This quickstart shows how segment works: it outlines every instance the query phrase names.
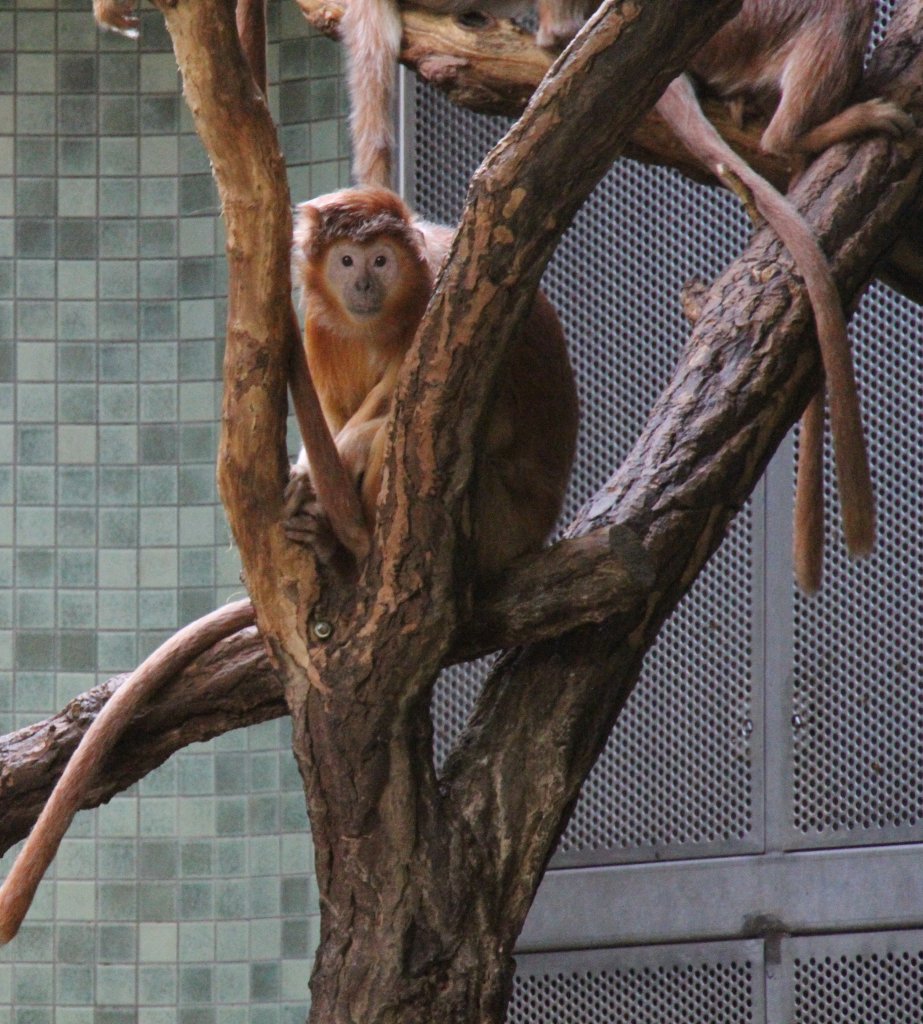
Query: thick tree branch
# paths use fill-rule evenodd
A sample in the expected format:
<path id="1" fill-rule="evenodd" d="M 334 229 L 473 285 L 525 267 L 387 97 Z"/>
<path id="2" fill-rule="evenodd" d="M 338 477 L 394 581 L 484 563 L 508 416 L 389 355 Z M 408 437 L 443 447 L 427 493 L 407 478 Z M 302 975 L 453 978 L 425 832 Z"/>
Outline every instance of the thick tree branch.
<path id="1" fill-rule="evenodd" d="M 603 492 L 584 510 L 572 529 L 577 532 L 611 522 L 627 526 L 640 537 L 655 566 L 656 581 L 649 600 L 599 626 L 529 649 L 508 660 L 486 685 L 470 728 L 447 767 L 447 780 L 473 831 L 492 837 L 491 848 L 506 884 L 502 904 L 514 937 L 582 782 L 600 750 L 636 678 L 644 654 L 662 624 L 722 539 L 728 524 L 754 486 L 775 448 L 816 388 L 820 369 L 810 311 L 786 254 L 765 230 L 713 287 L 673 380 L 656 405 L 632 453 Z M 920 158 L 911 146 L 875 140 L 832 150 L 813 166 L 793 197 L 819 235 L 844 296 L 855 296 L 873 272 L 876 258 L 890 245 L 902 215 L 919 190 Z M 923 54 L 905 44 L 909 34 L 916 42 L 923 6 L 918 0 L 906 9 L 914 15 L 911 27 L 900 21 L 890 36 L 879 65 L 897 71 L 896 56 L 903 57 L 896 85 L 912 113 L 923 109 Z M 508 784 L 515 765 L 516 785 Z"/>
<path id="2" fill-rule="evenodd" d="M 478 594 L 470 621 L 464 625 L 450 653 L 449 663 L 463 661 L 528 642 L 551 638 L 579 626 L 598 623 L 618 612 L 630 609 L 653 582 L 648 558 L 630 531 L 604 528 L 572 540 L 566 540 L 533 557 L 521 559 L 498 582 Z M 104 803 L 148 774 L 181 748 L 233 730 L 287 714 L 281 679 L 272 667 L 256 629 L 247 628 L 222 641 L 165 684 L 134 717 L 124 737 L 102 767 L 84 809 Z M 0 738 L 0 855 L 28 833 L 81 737 L 126 675 L 119 675 L 72 699 L 61 713 Z"/>
<path id="3" fill-rule="evenodd" d="M 281 526 L 282 494 L 288 472 L 285 444 L 286 384 L 292 362 L 298 371 L 296 323 L 290 297 L 290 254 L 292 230 L 285 166 L 263 93 L 254 88 L 254 81 L 240 45 L 232 7 L 225 2 L 175 3 L 164 0 L 159 4 L 172 37 L 188 103 L 213 167 L 226 220 L 229 269 L 229 303 L 225 385 L 218 472 L 219 486 L 246 571 L 246 581 L 258 613 L 262 633 L 280 658 L 308 671 L 306 620 L 317 593 L 312 557 L 285 539 Z M 342 508 L 354 504 L 360 531 L 362 522 L 355 495 L 342 472 L 340 480 L 320 481 L 342 492 Z M 338 464 L 328 432 L 318 427 L 306 440 L 325 447 L 331 464 Z M 293 395 L 298 400 L 311 385 L 295 372 Z"/>
<path id="4" fill-rule="evenodd" d="M 538 91 L 523 116 L 494 151 L 472 182 L 467 208 L 398 389 L 392 476 L 386 479 L 379 517 L 378 545 L 384 556 L 381 571 L 368 574 L 367 592 L 417 595 L 423 580 L 430 616 L 456 600 L 453 539 L 473 466 L 476 428 L 507 345 L 521 322 L 552 250 L 584 199 L 606 171 L 641 116 L 692 53 L 737 6 L 735 0 L 720 0 L 712 4 L 607 3 L 603 5 Z M 434 647 L 428 664 L 441 664 L 444 652 Z M 429 629 L 422 643 L 447 643 Z M 428 687 L 430 681 L 424 671 L 415 674 L 418 687 Z M 583 157 L 576 167 L 570 157 L 578 150 Z M 587 123 L 598 127 L 591 139 L 585 130 Z M 620 102 L 615 107 L 610 100 L 617 90 Z M 420 645 L 415 656 L 425 660 Z"/>
<path id="5" fill-rule="evenodd" d="M 401 61 L 424 81 L 443 91 L 452 102 L 471 111 L 519 116 L 553 61 L 553 56 L 535 44 L 533 36 L 510 21 L 488 17 L 472 23 L 410 7 L 403 11 L 404 33 Z M 674 137 L 656 111 L 650 111 L 638 125 L 625 145 L 624 155 L 648 163 L 671 166 L 692 179 L 718 184 Z M 786 160 L 763 152 L 758 144 L 766 121 L 754 116 L 741 128 L 732 120 L 727 103 L 705 100 L 702 106 L 720 133 L 758 172 L 784 191 L 793 169 Z M 923 231 L 920 227 L 922 210 L 916 206 L 917 216 L 907 218 L 895 245 L 877 267 L 877 275 L 915 301 L 923 303 Z M 310 25 L 334 38 L 339 38 L 339 23 L 348 0 L 296 0 Z M 868 83 L 863 91 L 870 96 L 878 94 L 885 79 Z"/>
<path id="6" fill-rule="evenodd" d="M 259 723 L 285 713 L 281 681 L 271 666 L 255 628 L 243 630 L 212 648 L 166 684 L 153 700 L 134 717 L 126 733 L 99 770 L 86 807 L 97 806 L 138 781 L 181 748 L 243 726 Z M 75 747 L 102 707 L 125 676 L 118 676 L 73 699 L 57 716 L 0 738 L 0 854 L 28 833 Z"/>

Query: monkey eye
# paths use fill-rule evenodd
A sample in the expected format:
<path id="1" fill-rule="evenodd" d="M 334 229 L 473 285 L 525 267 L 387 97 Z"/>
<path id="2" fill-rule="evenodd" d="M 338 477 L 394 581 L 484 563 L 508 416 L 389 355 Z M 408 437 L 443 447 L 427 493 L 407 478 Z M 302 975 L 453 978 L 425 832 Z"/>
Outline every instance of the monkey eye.
<path id="1" fill-rule="evenodd" d="M 374 260 L 374 266 L 378 267 L 382 267 L 386 264 L 387 260 L 386 256 L 382 255 L 377 255 Z"/>
<path id="2" fill-rule="evenodd" d="M 353 260 L 352 256 L 348 255 L 341 256 L 341 262 L 343 266 L 347 267 L 351 267 L 353 264 Z"/>

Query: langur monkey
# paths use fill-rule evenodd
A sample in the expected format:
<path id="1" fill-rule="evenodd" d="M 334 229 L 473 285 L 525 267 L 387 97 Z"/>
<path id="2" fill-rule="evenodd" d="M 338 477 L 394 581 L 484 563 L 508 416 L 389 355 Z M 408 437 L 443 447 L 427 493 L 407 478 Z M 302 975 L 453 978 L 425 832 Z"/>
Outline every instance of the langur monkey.
<path id="1" fill-rule="evenodd" d="M 381 480 L 388 419 L 397 375 L 430 298 L 434 277 L 450 245 L 453 229 L 416 220 L 401 199 L 384 188 L 367 187 L 328 194 L 301 206 L 295 232 L 296 252 L 303 287 L 306 359 L 326 418 L 342 458 L 358 484 L 367 521 L 373 524 Z M 517 556 L 539 549 L 559 516 L 575 450 L 577 418 L 576 391 L 561 326 L 548 300 L 539 292 L 519 337 L 512 342 L 492 397 L 476 462 L 471 516 L 475 570 L 479 579 L 494 577 Z M 321 557 L 333 555 L 314 497 L 306 454 L 302 450 L 287 491 L 287 535 L 294 540 L 315 545 Z"/>
<path id="2" fill-rule="evenodd" d="M 838 141 L 874 131 L 897 135 L 913 130 L 913 123 L 895 104 L 877 99 L 845 106 L 860 77 L 875 11 L 874 0 L 744 0 L 740 13 L 724 26 L 696 56 L 689 70 L 715 92 L 734 101 L 737 110 L 745 97 L 775 110 L 760 143 L 766 151 L 795 158 L 800 163 Z M 825 259 L 810 228 L 794 207 L 732 150 L 703 115 L 688 75 L 673 80 L 656 109 L 693 154 L 724 182 L 736 178 L 752 196 L 755 205 L 791 253 L 804 279 L 815 316 L 824 369 L 829 381 L 831 416 L 845 537 L 852 555 L 867 555 L 873 546 L 875 527 L 874 502 L 851 357 L 840 299 Z M 390 110 L 402 29 L 396 0 L 351 0 L 341 25 L 349 56 L 355 177 L 360 183 L 390 184 L 392 137 Z M 810 402 L 803 419 L 796 496 L 793 556 L 797 581 L 805 593 L 815 592 L 821 581 L 823 544 L 823 494 L 822 481 L 823 391 Z M 596 0 L 538 0 L 538 44 L 551 47 L 566 44 L 597 5 Z M 438 13 L 456 13 L 477 6 L 492 14 L 515 13 L 529 4 L 491 0 L 422 0 L 420 5 Z"/>
<path id="3" fill-rule="evenodd" d="M 737 103 L 750 98 L 774 111 L 760 142 L 766 152 L 793 157 L 799 164 L 837 142 L 874 131 L 897 136 L 914 130 L 912 120 L 893 103 L 877 98 L 847 106 L 847 100 L 859 81 L 875 12 L 874 0 L 744 0 L 741 11 L 698 52 L 689 70 L 720 95 Z M 730 174 L 742 182 L 760 212 L 788 249 L 804 279 L 814 314 L 824 370 L 829 382 L 830 412 L 845 538 L 851 555 L 866 556 L 874 546 L 875 508 L 851 354 L 841 302 L 826 261 L 809 226 L 791 204 L 730 149 L 703 114 L 688 74 L 673 80 L 656 108 L 686 147 L 721 179 Z M 795 503 L 793 557 L 796 579 L 804 592 L 815 593 L 821 582 L 823 550 L 823 505 L 822 460 L 824 400 L 823 387 L 811 400 L 802 420 Z"/>

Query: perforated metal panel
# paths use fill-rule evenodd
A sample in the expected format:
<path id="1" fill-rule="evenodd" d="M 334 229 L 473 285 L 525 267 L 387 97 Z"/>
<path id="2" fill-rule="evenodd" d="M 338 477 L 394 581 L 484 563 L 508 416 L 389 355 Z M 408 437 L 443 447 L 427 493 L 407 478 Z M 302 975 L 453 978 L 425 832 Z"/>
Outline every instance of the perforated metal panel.
<path id="1" fill-rule="evenodd" d="M 816 599 L 795 598 L 790 732 L 791 845 L 821 846 L 923 839 L 923 690 L 920 685 L 923 666 L 923 550 L 920 543 L 920 495 L 923 478 L 923 423 L 920 412 L 920 381 L 923 377 L 923 310 L 876 284 L 864 299 L 855 327 L 857 363 L 878 504 L 878 539 L 874 554 L 865 564 L 850 563 L 840 542 L 828 545 L 826 584 Z M 827 492 L 827 534 L 839 538 L 839 514 L 829 472 Z"/>
<path id="2" fill-rule="evenodd" d="M 790 985 L 790 1014 L 785 1018 L 795 1024 L 918 1024 L 923 1018 L 923 935 L 918 931 L 839 937 L 821 937 L 793 940 L 786 944 L 786 964 Z"/>
<path id="3" fill-rule="evenodd" d="M 648 659 L 638 691 L 630 699 L 613 737 L 588 781 L 559 849 L 556 864 L 739 852 L 760 848 L 762 784 L 758 768 L 762 713 L 753 694 L 752 515 L 749 507 L 739 516 L 725 545 L 670 623 Z M 565 511 L 566 519 L 609 477 L 630 448 L 674 366 L 679 345 L 688 333 L 678 300 L 682 286 L 691 276 L 713 277 L 746 240 L 747 226 L 735 200 L 716 190 L 707 191 L 666 170 L 627 162 L 618 164 L 581 211 L 546 273 L 544 284 L 564 322 L 581 398 L 581 425 L 577 458 Z M 458 217 L 470 175 L 507 126 L 504 120 L 481 118 L 456 109 L 431 89 L 418 89 L 416 111 L 416 207 L 425 217 L 452 222 Z M 447 672 L 437 689 L 434 712 L 440 757 L 464 723 L 484 676 L 483 664 Z"/>
<path id="4" fill-rule="evenodd" d="M 630 1022 L 634 1024 L 745 1024 L 763 1020 L 762 948 L 758 943 L 719 943 L 692 951 L 679 947 L 654 947 L 646 949 L 519 957 L 513 997 L 507 1019 L 510 1024 L 542 1024 Z"/>

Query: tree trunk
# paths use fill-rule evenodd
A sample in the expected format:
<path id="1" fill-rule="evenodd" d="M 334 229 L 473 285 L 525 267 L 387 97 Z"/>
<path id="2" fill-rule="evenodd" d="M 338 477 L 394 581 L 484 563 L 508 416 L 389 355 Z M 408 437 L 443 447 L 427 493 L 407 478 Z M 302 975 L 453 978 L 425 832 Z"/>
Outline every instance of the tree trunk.
<path id="1" fill-rule="evenodd" d="M 808 303 L 776 241 L 764 231 L 712 290 L 674 378 L 626 464 L 573 525 L 574 534 L 621 525 L 644 547 L 643 570 L 625 575 L 626 593 L 602 619 L 573 619 L 571 631 L 503 658 L 441 778 L 434 771 L 429 703 L 436 674 L 458 648 L 475 599 L 465 585 L 464 509 L 481 415 L 504 352 L 558 237 L 646 111 L 695 50 L 736 8 L 735 0 L 610 0 L 544 83 L 522 118 L 479 171 L 450 256 L 399 384 L 393 437 L 372 552 L 355 584 L 319 574 L 311 556 L 287 542 L 280 526 L 286 377 L 291 361 L 288 194 L 272 124 L 240 50 L 231 7 L 223 0 L 161 0 L 196 123 L 213 163 L 228 226 L 229 316 L 220 482 L 264 640 L 282 676 L 311 820 L 321 901 L 321 943 L 312 980 L 312 1022 L 327 1024 L 499 1023 L 511 990 L 513 945 L 583 779 L 604 742 L 659 628 L 718 544 L 778 443 L 817 386 L 820 371 Z M 811 169 L 794 197 L 820 237 L 845 297 L 863 287 L 917 189 L 921 162 L 910 148 L 875 140 L 830 152 Z M 921 2 L 908 2 L 891 36 L 892 74 L 911 111 L 921 109 Z"/>

